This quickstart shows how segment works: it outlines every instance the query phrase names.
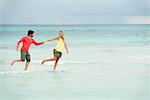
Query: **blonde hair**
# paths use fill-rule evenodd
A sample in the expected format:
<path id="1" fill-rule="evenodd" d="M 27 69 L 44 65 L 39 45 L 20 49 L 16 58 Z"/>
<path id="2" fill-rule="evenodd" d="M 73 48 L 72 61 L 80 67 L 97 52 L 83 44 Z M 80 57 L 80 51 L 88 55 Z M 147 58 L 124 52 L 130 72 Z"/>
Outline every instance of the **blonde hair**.
<path id="1" fill-rule="evenodd" d="M 59 33 L 62 32 L 63 34 L 64 35 L 64 31 L 60 30 Z M 63 37 L 61 35 L 60 37 L 64 40 L 64 36 Z"/>

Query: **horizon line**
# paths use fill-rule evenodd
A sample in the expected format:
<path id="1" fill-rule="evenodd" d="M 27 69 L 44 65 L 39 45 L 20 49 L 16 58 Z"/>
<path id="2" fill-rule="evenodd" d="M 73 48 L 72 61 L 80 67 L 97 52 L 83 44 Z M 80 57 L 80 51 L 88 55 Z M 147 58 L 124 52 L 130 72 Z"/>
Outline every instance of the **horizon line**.
<path id="1" fill-rule="evenodd" d="M 26 26 L 24 25 L 33 26 L 55 26 L 64 25 L 65 26 L 70 25 L 150 25 L 149 23 L 147 24 L 143 23 L 139 23 L 139 24 L 138 23 L 136 24 L 132 23 L 134 24 L 128 23 L 109 23 L 111 24 L 105 23 L 107 24 L 0 24 L 0 26 L 10 26 L 8 25 L 13 26 Z"/>

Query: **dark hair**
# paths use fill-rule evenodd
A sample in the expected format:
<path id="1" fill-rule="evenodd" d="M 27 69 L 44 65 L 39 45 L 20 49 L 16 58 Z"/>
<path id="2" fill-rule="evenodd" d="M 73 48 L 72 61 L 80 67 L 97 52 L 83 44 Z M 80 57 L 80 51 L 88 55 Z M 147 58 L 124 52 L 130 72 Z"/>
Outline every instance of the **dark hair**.
<path id="1" fill-rule="evenodd" d="M 35 32 L 31 30 L 28 31 L 28 36 L 29 36 Z"/>

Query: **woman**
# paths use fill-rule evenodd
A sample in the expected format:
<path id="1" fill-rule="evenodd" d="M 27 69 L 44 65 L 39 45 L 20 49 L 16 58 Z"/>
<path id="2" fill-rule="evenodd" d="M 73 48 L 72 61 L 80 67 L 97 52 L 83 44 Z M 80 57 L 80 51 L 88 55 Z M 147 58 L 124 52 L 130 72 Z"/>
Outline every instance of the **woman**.
<path id="1" fill-rule="evenodd" d="M 55 71 L 58 62 L 62 55 L 62 51 L 63 53 L 65 47 L 66 50 L 68 55 L 68 53 L 69 53 L 66 42 L 64 36 L 64 32 L 63 31 L 59 31 L 59 36 L 56 37 L 48 40 L 47 42 L 55 41 L 56 39 L 57 43 L 56 46 L 53 51 L 53 53 L 54 57 L 49 59 L 43 60 L 42 63 L 43 64 L 48 61 L 55 61 L 54 68 Z"/>

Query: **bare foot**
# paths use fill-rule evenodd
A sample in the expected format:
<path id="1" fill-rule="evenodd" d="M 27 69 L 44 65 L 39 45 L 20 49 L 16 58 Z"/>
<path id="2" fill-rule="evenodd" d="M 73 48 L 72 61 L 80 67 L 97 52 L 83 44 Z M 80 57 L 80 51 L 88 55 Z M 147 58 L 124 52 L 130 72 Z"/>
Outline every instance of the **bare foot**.
<path id="1" fill-rule="evenodd" d="M 42 61 L 41 65 L 42 64 L 43 65 L 45 61 Z"/>
<path id="2" fill-rule="evenodd" d="M 11 66 L 13 66 L 14 62 L 13 63 L 12 61 Z"/>

